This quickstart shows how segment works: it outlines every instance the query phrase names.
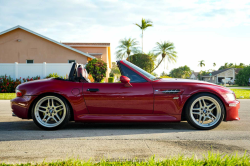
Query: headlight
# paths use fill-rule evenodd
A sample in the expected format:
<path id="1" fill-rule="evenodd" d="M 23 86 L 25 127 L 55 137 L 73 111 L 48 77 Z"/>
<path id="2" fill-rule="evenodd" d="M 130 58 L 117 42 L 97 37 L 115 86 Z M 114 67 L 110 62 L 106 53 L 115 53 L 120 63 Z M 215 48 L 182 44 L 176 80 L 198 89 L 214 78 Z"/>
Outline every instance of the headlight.
<path id="1" fill-rule="evenodd" d="M 236 100 L 235 95 L 231 93 L 228 93 L 227 95 L 226 93 L 227 101 L 232 101 Z"/>

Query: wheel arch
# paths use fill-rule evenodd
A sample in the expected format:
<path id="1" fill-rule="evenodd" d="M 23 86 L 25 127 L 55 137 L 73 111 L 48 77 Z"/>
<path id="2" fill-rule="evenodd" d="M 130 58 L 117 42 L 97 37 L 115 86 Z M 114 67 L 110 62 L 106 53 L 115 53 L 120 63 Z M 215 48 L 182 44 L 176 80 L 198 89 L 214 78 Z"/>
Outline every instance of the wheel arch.
<path id="1" fill-rule="evenodd" d="M 197 92 L 199 93 L 191 94 L 193 95 L 189 97 L 186 101 L 182 109 L 181 117 L 181 121 L 182 121 L 186 120 L 185 113 L 185 109 L 189 101 L 198 95 L 203 94 L 210 94 L 215 96 L 219 98 L 218 99 L 222 102 L 225 112 L 225 114 L 223 120 L 224 121 L 225 121 L 227 116 L 227 113 L 225 105 L 223 101 L 220 97 L 220 96 L 217 95 L 217 94 L 209 92 Z"/>
<path id="2" fill-rule="evenodd" d="M 47 93 L 43 93 L 39 95 L 34 99 L 36 100 L 33 100 L 29 108 L 28 113 L 28 119 L 32 119 L 32 109 L 35 103 L 40 99 L 45 96 L 51 95 L 58 96 L 62 97 L 67 103 L 70 108 L 70 112 L 71 118 L 70 116 L 70 121 L 73 121 L 74 119 L 74 113 L 73 108 L 71 104 L 68 100 L 68 99 L 63 96 L 63 95 L 57 93 L 49 92 L 45 92 Z"/>

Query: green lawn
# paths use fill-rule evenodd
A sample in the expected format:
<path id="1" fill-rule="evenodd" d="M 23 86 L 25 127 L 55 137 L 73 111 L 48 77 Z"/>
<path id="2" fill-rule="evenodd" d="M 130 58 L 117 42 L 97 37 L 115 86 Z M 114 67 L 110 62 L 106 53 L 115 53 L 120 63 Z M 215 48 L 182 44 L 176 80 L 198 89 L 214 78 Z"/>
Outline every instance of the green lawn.
<path id="1" fill-rule="evenodd" d="M 0 100 L 10 100 L 16 97 L 16 94 L 14 93 L 0 93 Z"/>
<path id="2" fill-rule="evenodd" d="M 202 159 L 197 159 L 195 156 L 191 158 L 186 158 L 182 156 L 172 158 L 168 158 L 163 160 L 155 160 L 153 156 L 150 160 L 143 161 L 137 160 L 136 159 L 132 160 L 119 160 L 115 161 L 103 160 L 99 162 L 88 161 L 84 161 L 77 159 L 73 159 L 62 161 L 49 162 L 45 162 L 33 164 L 29 163 L 23 164 L 16 164 L 16 166 L 34 166 L 32 165 L 41 166 L 57 166 L 61 165 L 66 166 L 83 166 L 81 165 L 88 166 L 141 166 L 156 166 L 154 165 L 163 166 L 194 166 L 192 165 L 201 166 L 211 165 L 216 166 L 237 166 L 235 165 L 244 166 L 250 166 L 250 159 L 249 155 L 238 156 L 237 154 L 229 156 L 230 155 L 224 155 L 217 153 L 211 153 L 209 152 L 207 156 Z M 8 164 L 2 163 L 0 166 L 15 166 L 12 164 Z"/>
<path id="3" fill-rule="evenodd" d="M 250 99 L 250 89 L 232 89 L 230 90 L 234 91 L 235 95 L 236 93 L 236 98 L 239 99 L 240 99 L 240 96 L 243 96 L 245 100 L 246 99 Z"/>
<path id="4" fill-rule="evenodd" d="M 230 89 L 235 92 L 237 100 L 238 99 L 241 97 L 239 96 L 243 96 L 245 100 L 246 99 L 250 99 L 250 89 Z M 0 93 L 0 100 L 10 100 L 16 97 L 16 94 L 14 93 Z"/>

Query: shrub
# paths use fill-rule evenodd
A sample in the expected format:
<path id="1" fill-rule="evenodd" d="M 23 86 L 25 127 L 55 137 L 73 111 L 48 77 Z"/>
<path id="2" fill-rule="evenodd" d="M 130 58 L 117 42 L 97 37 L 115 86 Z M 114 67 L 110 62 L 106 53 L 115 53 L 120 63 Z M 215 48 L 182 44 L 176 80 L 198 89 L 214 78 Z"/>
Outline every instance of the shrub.
<path id="1" fill-rule="evenodd" d="M 5 76 L 7 75 L 3 76 L 0 76 L 0 92 L 4 93 L 8 93 L 15 92 L 16 87 L 20 84 L 22 83 L 22 79 L 24 83 L 25 82 L 36 80 L 40 79 L 40 76 L 38 76 L 30 78 L 29 77 L 25 79 L 26 78 L 21 79 L 21 77 L 18 79 L 13 79 L 9 76 Z"/>
<path id="2" fill-rule="evenodd" d="M 114 77 L 114 73 L 110 73 L 110 77 Z"/>
<path id="3" fill-rule="evenodd" d="M 92 76 L 96 83 L 97 82 L 101 82 L 101 79 L 102 81 L 105 76 L 106 78 L 107 65 L 104 61 L 97 59 L 92 59 L 91 62 L 90 60 L 86 66 L 86 69 L 88 73 L 92 75 Z"/>
<path id="4" fill-rule="evenodd" d="M 139 67 L 148 72 L 151 72 L 152 68 L 153 70 L 155 65 L 153 58 L 150 56 L 146 54 L 143 54 L 139 53 L 137 54 L 132 55 L 128 58 L 127 59 L 127 60 Z"/>
<path id="5" fill-rule="evenodd" d="M 47 76 L 45 77 L 48 78 L 63 78 L 63 76 L 60 76 L 56 73 L 51 73 Z"/>
<path id="6" fill-rule="evenodd" d="M 244 86 L 248 85 L 249 80 L 250 76 L 250 66 L 246 67 L 240 70 L 238 74 L 237 76 L 236 74 L 236 84 L 238 84 L 240 86 Z"/>
<path id="7" fill-rule="evenodd" d="M 172 78 L 172 77 L 165 75 L 163 76 L 159 77 L 161 78 Z"/>
<path id="8" fill-rule="evenodd" d="M 108 79 L 108 83 L 113 83 L 114 81 L 114 77 L 109 77 Z"/>

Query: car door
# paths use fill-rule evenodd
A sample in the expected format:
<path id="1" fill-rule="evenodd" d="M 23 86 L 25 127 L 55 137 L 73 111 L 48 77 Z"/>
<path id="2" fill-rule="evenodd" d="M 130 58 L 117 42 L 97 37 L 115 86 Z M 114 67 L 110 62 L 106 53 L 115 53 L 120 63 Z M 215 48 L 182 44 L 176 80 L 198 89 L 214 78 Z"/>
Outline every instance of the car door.
<path id="1" fill-rule="evenodd" d="M 124 70 L 120 73 L 130 78 L 132 87 L 125 87 L 123 83 L 83 83 L 83 92 L 86 105 L 89 113 L 92 114 L 153 114 L 153 89 L 151 83 L 146 80 L 132 70 L 128 68 L 124 65 L 120 65 L 120 70 Z"/>

